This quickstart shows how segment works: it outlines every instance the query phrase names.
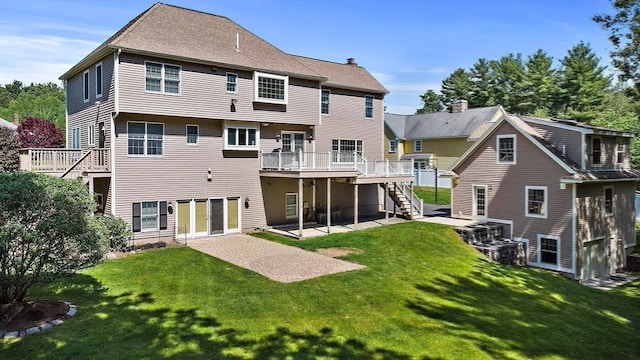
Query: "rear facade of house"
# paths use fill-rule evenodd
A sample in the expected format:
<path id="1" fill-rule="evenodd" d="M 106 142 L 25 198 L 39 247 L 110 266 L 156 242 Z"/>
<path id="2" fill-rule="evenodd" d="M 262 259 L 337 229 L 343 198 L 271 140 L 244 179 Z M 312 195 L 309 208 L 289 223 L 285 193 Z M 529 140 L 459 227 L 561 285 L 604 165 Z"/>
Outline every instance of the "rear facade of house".
<path id="1" fill-rule="evenodd" d="M 352 59 L 342 63 L 305 58 L 284 53 L 227 18 L 158 3 L 138 16 L 61 77 L 65 84 L 67 103 L 67 144 L 70 149 L 54 154 L 34 151 L 29 154 L 32 170 L 51 159 L 57 160 L 40 170 L 68 177 L 82 177 L 95 196 L 100 212 L 121 217 L 131 224 L 135 240 L 184 239 L 237 232 L 282 224 L 315 221 L 321 213 L 337 221 L 373 215 L 380 211 L 381 184 L 410 179 L 410 175 L 393 177 L 401 163 L 390 170 L 389 163 L 374 162 L 382 159 L 383 101 L 386 89 Z"/>
<path id="2" fill-rule="evenodd" d="M 635 245 L 634 190 L 640 176 L 629 164 L 629 134 L 543 119 L 511 116 L 500 122 L 487 132 L 451 169 L 456 175 L 452 198 L 452 216 L 502 223 L 506 237 L 525 242 L 527 264 L 561 272 L 577 279 L 587 279 L 609 275 L 625 266 L 626 257 Z"/>

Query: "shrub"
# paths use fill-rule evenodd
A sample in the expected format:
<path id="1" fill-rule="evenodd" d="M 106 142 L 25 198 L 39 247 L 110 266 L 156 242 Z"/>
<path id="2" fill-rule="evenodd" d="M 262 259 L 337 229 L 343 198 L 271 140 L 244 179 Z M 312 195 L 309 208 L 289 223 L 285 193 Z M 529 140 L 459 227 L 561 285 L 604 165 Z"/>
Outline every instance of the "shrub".
<path id="1" fill-rule="evenodd" d="M 97 216 L 96 220 L 100 222 L 105 228 L 105 235 L 109 242 L 110 251 L 124 251 L 131 237 L 132 233 L 127 223 L 123 219 L 109 215 L 104 216 Z"/>
<path id="2" fill-rule="evenodd" d="M 9 171 L 15 171 L 19 170 L 19 151 L 20 147 L 17 135 L 11 130 L 4 127 L 0 127 L 0 172 Z"/>

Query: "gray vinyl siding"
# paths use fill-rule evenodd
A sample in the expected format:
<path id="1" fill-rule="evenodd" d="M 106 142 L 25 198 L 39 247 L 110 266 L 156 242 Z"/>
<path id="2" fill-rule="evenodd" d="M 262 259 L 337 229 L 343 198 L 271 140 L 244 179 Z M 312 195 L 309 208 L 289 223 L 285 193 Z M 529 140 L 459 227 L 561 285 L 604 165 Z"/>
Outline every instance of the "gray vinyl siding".
<path id="1" fill-rule="evenodd" d="M 260 184 L 258 151 L 223 151 L 223 122 L 218 120 L 198 119 L 189 119 L 126 114 L 118 118 L 116 125 L 116 160 L 117 166 L 116 177 L 117 215 L 130 223 L 132 218 L 132 203 L 146 201 L 171 201 L 197 199 L 228 197 L 240 197 L 243 204 L 246 197 L 250 198 L 249 208 L 241 207 L 241 228 L 250 229 L 266 226 L 263 198 Z M 132 157 L 127 155 L 127 121 L 147 121 L 164 123 L 163 156 L 157 157 Z M 153 233 L 134 233 L 137 240 L 149 237 L 173 237 L 175 229 L 175 214 L 168 214 L 168 229 Z M 186 124 L 199 125 L 199 146 L 186 145 Z M 212 170 L 212 181 L 207 180 L 208 169 Z"/>
<path id="2" fill-rule="evenodd" d="M 618 182 L 613 183 L 582 184 L 578 185 L 576 197 L 578 220 L 577 232 L 578 254 L 578 260 L 582 259 L 582 253 L 585 243 L 591 241 L 602 238 L 606 239 L 609 247 L 608 251 L 611 270 L 622 268 L 625 263 L 625 248 L 635 246 L 635 185 L 631 182 Z M 613 214 L 609 216 L 605 215 L 604 206 L 604 188 L 610 186 L 613 190 Z M 579 266 L 583 265 L 579 262 Z"/>
<path id="3" fill-rule="evenodd" d="M 323 115 L 321 125 L 316 128 L 316 151 L 323 152 L 332 150 L 332 139 L 346 139 L 363 140 L 364 157 L 368 160 L 384 160 L 383 148 L 384 142 L 382 141 L 384 124 L 382 116 L 383 110 L 382 96 L 334 88 L 327 88 L 331 91 L 330 100 L 330 115 Z M 373 118 L 365 118 L 365 95 L 374 96 Z"/>
<path id="4" fill-rule="evenodd" d="M 587 154 L 586 155 L 587 162 L 586 163 L 587 167 L 593 169 L 613 169 L 622 165 L 616 163 L 617 158 L 616 153 L 616 142 L 618 137 L 611 136 L 589 135 L 585 138 L 587 143 L 586 150 Z M 600 164 L 593 164 L 592 153 L 592 138 L 597 138 L 601 139 L 601 155 Z M 625 144 L 625 154 L 622 166 L 629 167 L 629 138 L 622 138 Z"/>
<path id="5" fill-rule="evenodd" d="M 110 143 L 110 137 L 111 115 L 114 110 L 114 56 L 110 54 L 88 67 L 71 78 L 67 82 L 67 106 L 68 120 L 67 147 L 71 147 L 72 143 L 72 129 L 76 128 L 80 128 L 80 147 L 85 150 L 88 146 L 88 125 L 91 124 L 95 125 L 95 146 L 98 147 L 98 123 L 105 122 L 105 147 L 109 149 Z M 95 64 L 102 63 L 102 71 L 103 93 L 100 98 L 96 98 Z M 84 103 L 83 92 L 83 74 L 85 70 L 89 70 L 89 101 Z M 96 101 L 100 101 L 100 107 L 96 106 Z"/>
<path id="6" fill-rule="evenodd" d="M 119 103 L 121 112 L 201 118 L 313 125 L 319 124 L 319 82 L 289 78 L 288 97 L 287 105 L 264 104 L 253 101 L 254 86 L 253 72 L 154 58 L 146 58 L 128 54 L 121 54 Z M 180 77 L 180 95 L 145 92 L 145 61 L 150 61 L 181 66 Z M 227 93 L 226 88 L 226 72 L 237 73 L 237 93 Z M 231 99 L 237 100 L 235 112 L 231 112 Z"/>
<path id="7" fill-rule="evenodd" d="M 581 165 L 584 156 L 582 146 L 582 133 L 578 131 L 555 127 L 531 122 L 526 123 L 540 133 L 545 139 L 555 146 L 558 150 L 562 151 L 564 144 L 565 155 L 572 160 Z"/>
<path id="8" fill-rule="evenodd" d="M 513 236 L 529 239 L 529 256 L 534 262 L 537 256 L 538 235 L 547 235 L 560 237 L 559 247 L 561 252 L 559 266 L 566 269 L 572 269 L 572 193 L 571 186 L 567 186 L 565 190 L 560 189 L 560 177 L 567 174 L 564 170 L 509 124 L 505 122 L 464 162 L 453 170 L 461 176 L 453 191 L 452 216 L 470 218 L 472 214 L 473 198 L 472 185 L 486 185 L 489 189 L 487 195 L 487 218 L 513 221 Z M 547 218 L 526 217 L 526 186 L 547 186 Z M 516 135 L 516 155 L 517 163 L 513 165 L 496 164 L 496 139 L 497 135 Z"/>

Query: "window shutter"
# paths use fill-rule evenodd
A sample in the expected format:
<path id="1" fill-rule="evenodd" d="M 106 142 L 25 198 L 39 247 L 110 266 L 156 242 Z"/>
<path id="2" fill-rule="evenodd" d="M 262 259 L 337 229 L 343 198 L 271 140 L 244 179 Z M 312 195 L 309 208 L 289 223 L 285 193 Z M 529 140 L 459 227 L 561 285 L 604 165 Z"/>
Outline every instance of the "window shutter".
<path id="1" fill-rule="evenodd" d="M 134 203 L 132 204 L 133 224 L 132 222 L 133 228 L 133 232 L 140 232 L 141 230 L 141 203 Z"/>
<path id="2" fill-rule="evenodd" d="M 164 230 L 167 229 L 167 203 L 168 202 L 164 201 L 159 203 L 160 207 L 159 211 L 160 215 L 160 230 Z"/>

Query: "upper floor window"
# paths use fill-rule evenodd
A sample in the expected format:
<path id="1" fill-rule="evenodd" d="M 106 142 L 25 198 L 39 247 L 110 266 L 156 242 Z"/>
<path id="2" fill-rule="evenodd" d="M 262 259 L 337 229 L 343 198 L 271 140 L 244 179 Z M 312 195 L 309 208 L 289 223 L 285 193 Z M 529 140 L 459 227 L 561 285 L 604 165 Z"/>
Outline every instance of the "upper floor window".
<path id="1" fill-rule="evenodd" d="M 237 79 L 238 75 L 235 73 L 226 73 L 226 91 L 230 93 L 237 93 Z"/>
<path id="2" fill-rule="evenodd" d="M 89 100 L 90 95 L 89 86 L 90 86 L 89 81 L 89 70 L 85 70 L 83 74 L 83 96 L 84 102 L 88 102 Z"/>
<path id="3" fill-rule="evenodd" d="M 254 92 L 255 96 L 254 100 L 256 101 L 274 103 L 286 104 L 288 99 L 288 78 L 289 77 L 256 72 L 254 75 L 255 83 L 255 88 Z"/>
<path id="4" fill-rule="evenodd" d="M 150 62 L 145 62 L 146 68 L 146 75 L 145 79 L 146 85 L 146 91 L 173 94 L 180 94 L 180 76 L 181 66 Z"/>
<path id="5" fill-rule="evenodd" d="M 395 153 L 397 148 L 397 141 L 394 139 L 390 140 L 389 141 L 389 145 L 388 152 L 391 153 Z"/>
<path id="6" fill-rule="evenodd" d="M 259 138 L 259 128 L 257 124 L 247 124 L 241 123 L 229 122 L 225 123 L 224 138 L 225 136 L 224 150 L 258 150 L 259 146 L 258 142 Z"/>
<path id="7" fill-rule="evenodd" d="M 163 144 L 164 124 L 158 123 L 136 122 L 127 122 L 128 144 L 128 155 L 155 156 L 163 155 Z"/>
<path id="8" fill-rule="evenodd" d="M 372 118 L 373 116 L 373 96 L 365 96 L 365 118 Z"/>
<path id="9" fill-rule="evenodd" d="M 538 186 L 526 186 L 526 216 L 533 217 L 538 217 L 547 218 L 547 188 Z"/>
<path id="10" fill-rule="evenodd" d="M 592 143 L 591 141 L 592 148 L 591 150 L 592 164 L 597 165 L 601 164 L 601 139 L 599 138 L 592 138 Z"/>
<path id="11" fill-rule="evenodd" d="M 624 160 L 625 151 L 625 147 L 624 140 L 622 139 L 616 139 L 616 163 L 619 164 L 623 164 Z"/>
<path id="12" fill-rule="evenodd" d="M 330 98 L 330 91 L 328 90 L 322 90 L 321 95 L 321 114 L 329 114 Z"/>
<path id="13" fill-rule="evenodd" d="M 187 145 L 197 145 L 198 143 L 199 133 L 199 129 L 198 125 L 186 125 L 186 141 Z"/>
<path id="14" fill-rule="evenodd" d="M 497 135 L 497 163 L 508 164 L 516 164 L 516 140 L 514 135 Z"/>
<path id="15" fill-rule="evenodd" d="M 415 140 L 414 143 L 414 152 L 422 152 L 422 140 Z"/>
<path id="16" fill-rule="evenodd" d="M 103 91 L 103 80 L 102 63 L 98 63 L 95 67 L 95 71 L 96 89 L 96 98 L 98 98 L 102 97 Z"/>
<path id="17" fill-rule="evenodd" d="M 604 211 L 605 215 L 612 215 L 613 213 L 613 187 L 609 186 L 604 188 Z"/>

